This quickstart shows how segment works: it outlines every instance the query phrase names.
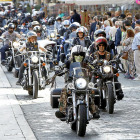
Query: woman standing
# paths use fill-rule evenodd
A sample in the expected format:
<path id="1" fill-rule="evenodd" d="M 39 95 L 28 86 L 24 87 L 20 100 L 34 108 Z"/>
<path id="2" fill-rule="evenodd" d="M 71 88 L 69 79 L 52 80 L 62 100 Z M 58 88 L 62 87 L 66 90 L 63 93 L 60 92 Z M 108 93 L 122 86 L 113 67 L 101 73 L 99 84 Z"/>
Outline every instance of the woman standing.
<path id="1" fill-rule="evenodd" d="M 134 38 L 134 31 L 132 29 L 128 29 L 127 31 L 126 29 L 126 38 L 123 43 L 123 46 L 126 46 L 124 50 L 122 51 L 124 52 L 128 52 L 128 60 L 127 58 L 128 66 L 128 72 L 126 74 L 126 78 L 128 79 L 132 79 L 133 81 L 134 77 L 135 68 L 134 63 L 134 54 L 131 47 L 132 47 L 132 43 Z"/>

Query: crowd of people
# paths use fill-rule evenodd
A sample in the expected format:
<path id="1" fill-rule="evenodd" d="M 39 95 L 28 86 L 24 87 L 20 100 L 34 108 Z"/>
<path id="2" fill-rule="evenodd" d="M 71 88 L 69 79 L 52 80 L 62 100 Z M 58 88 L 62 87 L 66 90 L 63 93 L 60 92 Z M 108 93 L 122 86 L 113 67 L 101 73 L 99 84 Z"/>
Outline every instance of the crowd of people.
<path id="1" fill-rule="evenodd" d="M 90 35 L 90 39 L 93 41 L 97 40 L 96 39 L 95 35 L 97 30 L 104 30 L 106 34 L 106 38 L 108 42 L 108 46 L 112 55 L 114 55 L 118 54 L 118 55 L 122 54 L 122 56 L 125 54 L 127 53 L 128 56 L 124 58 L 122 57 L 121 60 L 122 63 L 126 72 L 125 74 L 125 78 L 135 80 L 140 80 L 140 55 L 139 50 L 140 52 L 140 38 L 139 40 L 140 34 L 140 16 L 138 13 L 134 15 L 134 18 L 130 12 L 125 15 L 126 14 L 120 14 L 120 12 L 116 10 L 115 15 L 113 18 L 110 12 L 107 12 L 103 15 L 105 16 L 98 15 L 91 18 L 90 23 L 91 23 L 89 35 Z M 137 77 L 135 79 L 135 75 L 136 73 Z"/>

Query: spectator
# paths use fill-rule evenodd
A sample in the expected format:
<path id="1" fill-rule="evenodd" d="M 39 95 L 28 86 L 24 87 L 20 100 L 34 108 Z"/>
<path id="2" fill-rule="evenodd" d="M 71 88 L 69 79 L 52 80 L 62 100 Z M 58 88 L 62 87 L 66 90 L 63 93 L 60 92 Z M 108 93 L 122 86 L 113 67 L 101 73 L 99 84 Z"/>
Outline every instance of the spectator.
<path id="1" fill-rule="evenodd" d="M 126 20 L 124 21 L 124 25 L 127 31 L 127 29 L 132 29 L 133 31 L 133 28 L 131 26 L 131 21 L 130 20 Z"/>
<path id="2" fill-rule="evenodd" d="M 105 30 L 103 29 L 105 29 L 104 25 L 104 21 L 108 19 L 107 18 L 105 15 L 102 19 L 102 24 L 101 29 Z"/>
<path id="3" fill-rule="evenodd" d="M 123 50 L 124 50 L 126 46 L 123 46 L 123 43 L 126 37 L 126 29 L 124 25 L 121 26 L 122 38 L 121 42 L 122 46 Z M 124 67 L 125 71 L 127 71 L 128 67 L 127 60 L 123 59 L 122 58 L 122 63 Z"/>
<path id="4" fill-rule="evenodd" d="M 135 22 L 135 27 L 139 26 L 140 28 L 140 21 L 139 20 Z"/>
<path id="5" fill-rule="evenodd" d="M 41 5 L 40 11 L 44 11 L 44 5 Z"/>
<path id="6" fill-rule="evenodd" d="M 116 18 L 112 18 L 112 21 L 113 27 L 111 27 L 109 33 L 110 39 L 111 41 L 110 42 L 111 44 L 110 45 L 112 52 L 113 55 L 115 52 L 115 35 L 117 31 L 117 28 L 115 26 L 115 22 L 118 20 Z M 112 44 L 111 42 L 112 40 Z"/>
<path id="7" fill-rule="evenodd" d="M 125 78 L 130 79 L 134 79 L 135 66 L 134 65 L 134 53 L 132 49 L 132 43 L 134 38 L 134 34 L 133 30 L 129 29 L 126 31 L 126 37 L 123 43 L 123 46 L 125 46 L 124 52 L 128 52 L 128 60 L 127 58 L 128 68 L 126 75 L 125 73 Z"/>
<path id="8" fill-rule="evenodd" d="M 93 18 L 93 23 L 91 24 L 90 31 L 90 35 L 91 41 L 94 41 L 94 33 L 96 29 L 96 23 L 97 25 L 96 17 Z"/>
<path id="9" fill-rule="evenodd" d="M 118 11 L 115 12 L 115 16 L 117 19 L 120 15 L 120 12 Z"/>
<path id="10" fill-rule="evenodd" d="M 117 52 L 119 55 L 122 50 L 122 46 L 120 45 L 121 41 L 121 30 L 119 25 L 119 21 L 116 21 L 115 24 L 116 29 L 117 27 L 117 31 L 115 37 L 115 47 L 117 50 Z"/>
<path id="11" fill-rule="evenodd" d="M 64 17 L 64 12 L 63 14 L 61 7 L 59 10 L 59 15 L 58 16 L 62 18 Z"/>
<path id="12" fill-rule="evenodd" d="M 131 17 L 132 19 L 132 13 L 128 12 L 126 15 L 126 17 Z"/>
<path id="13" fill-rule="evenodd" d="M 76 11 L 76 9 L 73 10 L 74 13 L 72 17 L 71 18 L 71 23 L 76 22 L 80 23 L 81 25 L 81 20 L 80 16 Z"/>
<path id="14" fill-rule="evenodd" d="M 125 14 L 122 14 L 119 16 L 123 18 L 121 19 L 125 19 L 126 15 Z"/>
<path id="15" fill-rule="evenodd" d="M 132 23 L 132 27 L 134 30 L 135 26 L 137 20 L 138 22 L 140 19 L 140 18 L 139 14 L 135 14 L 134 19 L 135 17 L 135 22 Z"/>
<path id="16" fill-rule="evenodd" d="M 110 20 L 111 20 L 111 12 L 107 12 L 107 19 Z"/>
<path id="17" fill-rule="evenodd" d="M 140 80 L 140 27 L 136 26 L 138 27 L 135 27 L 134 31 L 135 29 L 135 34 L 134 39 L 132 45 L 132 49 L 134 52 L 134 61 L 136 69 L 136 73 L 138 77 L 133 80 Z"/>
<path id="18" fill-rule="evenodd" d="M 106 34 L 106 38 L 109 42 L 109 36 L 110 38 L 109 33 L 111 26 L 110 28 L 110 23 L 107 19 L 106 21 L 105 19 L 104 24 Z"/>

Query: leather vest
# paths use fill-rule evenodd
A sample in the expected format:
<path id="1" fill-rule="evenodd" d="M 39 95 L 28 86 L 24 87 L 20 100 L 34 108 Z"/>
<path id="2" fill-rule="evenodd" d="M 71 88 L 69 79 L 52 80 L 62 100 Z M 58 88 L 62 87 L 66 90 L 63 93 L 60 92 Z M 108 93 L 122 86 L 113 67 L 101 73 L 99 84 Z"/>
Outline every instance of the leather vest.
<path id="1" fill-rule="evenodd" d="M 106 51 L 105 52 L 105 59 L 108 61 L 110 61 L 110 53 Z M 99 54 L 97 50 L 94 54 L 94 59 L 95 59 L 99 60 Z"/>
<path id="2" fill-rule="evenodd" d="M 26 42 L 26 51 L 39 51 L 38 47 L 38 43 L 33 44 L 28 42 L 27 44 Z"/>

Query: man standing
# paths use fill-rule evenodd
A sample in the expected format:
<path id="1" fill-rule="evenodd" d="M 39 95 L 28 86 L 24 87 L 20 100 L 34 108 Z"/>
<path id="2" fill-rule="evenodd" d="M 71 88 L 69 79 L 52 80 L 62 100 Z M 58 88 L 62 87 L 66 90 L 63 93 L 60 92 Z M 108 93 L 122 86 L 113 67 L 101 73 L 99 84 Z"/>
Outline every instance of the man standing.
<path id="1" fill-rule="evenodd" d="M 61 7 L 59 10 L 59 15 L 58 16 L 62 18 L 64 17 L 64 12 L 63 14 Z"/>
<path id="2" fill-rule="evenodd" d="M 115 47 L 117 47 L 117 52 L 119 55 L 122 49 L 122 46 L 120 45 L 121 39 L 121 30 L 119 25 L 119 21 L 116 21 L 115 24 L 115 26 L 117 29 L 115 37 Z"/>
<path id="3" fill-rule="evenodd" d="M 120 15 L 120 12 L 118 11 L 115 12 L 115 16 L 117 19 Z"/>
<path id="4" fill-rule="evenodd" d="M 135 34 L 134 39 L 132 45 L 132 49 L 134 52 L 134 59 L 136 70 L 137 75 L 138 77 L 133 80 L 140 80 L 140 27 L 136 26 L 138 27 L 135 27 L 134 31 L 135 29 Z"/>
<path id="5" fill-rule="evenodd" d="M 81 23 L 81 19 L 80 16 L 76 11 L 76 9 L 73 10 L 74 14 L 71 18 L 71 22 L 70 20 L 71 23 L 76 22 Z"/>

